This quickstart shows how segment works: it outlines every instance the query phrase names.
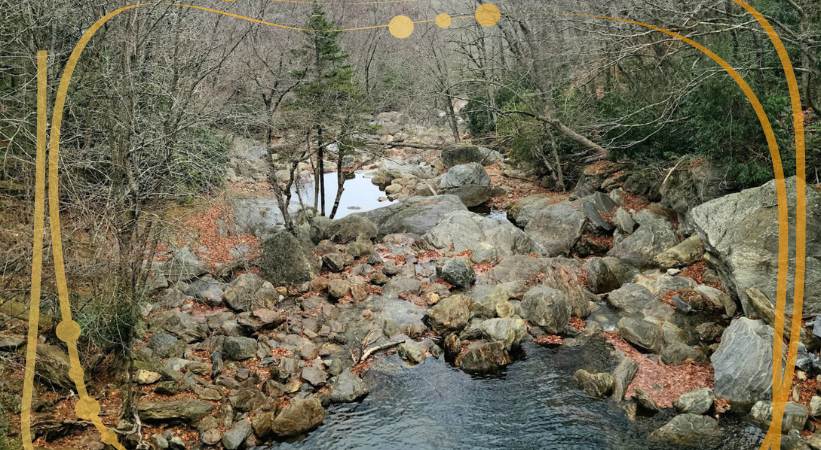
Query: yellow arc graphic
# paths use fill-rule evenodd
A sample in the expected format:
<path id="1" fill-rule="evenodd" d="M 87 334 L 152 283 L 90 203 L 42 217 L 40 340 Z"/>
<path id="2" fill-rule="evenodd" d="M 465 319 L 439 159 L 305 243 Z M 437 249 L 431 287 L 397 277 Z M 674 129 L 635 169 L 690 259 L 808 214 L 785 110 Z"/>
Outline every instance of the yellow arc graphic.
<path id="1" fill-rule="evenodd" d="M 773 420 L 762 448 L 780 449 L 780 436 L 783 408 L 791 384 L 801 323 L 804 286 L 806 231 L 805 153 L 804 128 L 799 91 L 791 62 L 781 40 L 764 17 L 756 10 L 741 0 L 733 0 L 755 17 L 765 30 L 776 48 L 787 79 L 792 103 L 796 149 L 797 197 L 796 206 L 796 263 L 793 312 L 786 370 L 782 377 L 780 368 L 788 265 L 789 232 L 786 189 L 778 145 L 771 124 L 761 103 L 746 81 L 721 57 L 692 39 L 670 30 L 630 19 L 580 14 L 587 17 L 636 25 L 665 34 L 698 50 L 723 68 L 737 84 L 753 107 L 765 135 L 775 174 L 778 203 L 779 243 L 775 338 L 773 344 L 773 391 L 774 407 Z M 48 156 L 48 193 L 50 226 L 61 321 L 57 327 L 57 336 L 68 345 L 70 364 L 69 376 L 75 384 L 79 398 L 76 407 L 76 416 L 92 422 L 101 435 L 102 442 L 123 450 L 115 434 L 104 426 L 99 417 L 100 404 L 88 395 L 77 349 L 80 327 L 72 320 L 64 264 L 59 209 L 59 144 L 65 104 L 73 73 L 87 44 L 104 25 L 118 15 L 146 5 L 137 3 L 124 6 L 108 13 L 87 29 L 74 48 L 60 78 L 53 111 Z M 37 140 L 35 172 L 35 196 L 31 299 L 23 392 L 21 410 L 21 432 L 25 449 L 33 449 L 31 430 L 31 409 L 39 316 L 39 304 L 41 288 L 44 223 L 47 104 L 47 53 L 41 50 L 37 56 Z M 311 31 L 303 28 L 273 23 L 264 20 L 191 4 L 176 4 L 177 7 L 214 13 L 261 25 L 295 31 Z M 477 8 L 476 19 L 482 26 L 498 24 L 501 14 L 495 5 L 487 3 Z M 406 16 L 398 27 L 399 35 L 412 33 L 414 22 Z M 337 30 L 354 31 L 378 28 L 391 28 L 390 24 Z"/>

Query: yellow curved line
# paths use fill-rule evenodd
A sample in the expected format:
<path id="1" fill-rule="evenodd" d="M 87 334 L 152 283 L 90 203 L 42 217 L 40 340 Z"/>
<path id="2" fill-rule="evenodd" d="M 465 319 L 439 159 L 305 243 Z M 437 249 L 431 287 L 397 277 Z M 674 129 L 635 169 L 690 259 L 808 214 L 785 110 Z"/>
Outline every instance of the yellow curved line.
<path id="1" fill-rule="evenodd" d="M 37 126 L 35 172 L 35 201 L 33 222 L 34 226 L 30 300 L 27 335 L 26 358 L 23 387 L 21 414 L 21 429 L 23 442 L 32 443 L 31 426 L 31 407 L 33 392 L 40 308 L 43 249 L 44 241 L 45 177 L 47 114 L 47 51 L 38 51 L 37 56 Z"/>
<path id="2" fill-rule="evenodd" d="M 765 135 L 772 160 L 776 188 L 779 236 L 775 326 L 775 336 L 773 342 L 773 419 L 761 448 L 779 449 L 784 406 L 792 379 L 797 352 L 802 316 L 805 262 L 806 230 L 805 158 L 803 117 L 796 82 L 789 57 L 776 33 L 768 23 L 765 29 L 778 50 L 790 87 L 795 128 L 797 176 L 796 235 L 796 265 L 793 316 L 791 326 L 791 335 L 786 372 L 782 380 L 780 366 L 783 342 L 782 332 L 785 310 L 788 267 L 789 226 L 788 203 L 783 167 L 776 138 L 766 113 L 758 98 L 743 78 L 725 61 L 709 49 L 678 33 L 649 24 L 629 19 L 581 14 L 588 17 L 636 25 L 668 35 L 697 49 L 722 67 L 737 83 L 754 108 Z M 760 23 L 766 20 L 753 8 L 738 0 L 734 0 L 756 16 Z"/>
<path id="3" fill-rule="evenodd" d="M 69 377 L 74 382 L 79 398 L 75 406 L 77 416 L 93 423 L 101 436 L 101 441 L 120 450 L 124 450 L 116 435 L 103 424 L 99 416 L 100 408 L 99 402 L 89 396 L 85 384 L 83 368 L 80 363 L 77 343 L 81 331 L 79 325 L 72 319 L 62 243 L 59 203 L 59 149 L 65 104 L 74 71 L 88 43 L 105 24 L 121 14 L 148 5 L 135 2 L 113 10 L 99 19 L 85 31 L 73 49 L 63 70 L 56 95 L 52 117 L 48 157 L 48 193 L 50 226 L 56 281 L 61 319 L 57 327 L 57 335 L 67 346 L 70 366 Z M 307 28 L 290 26 L 192 4 L 175 4 L 174 6 L 217 14 L 260 25 L 293 31 L 312 32 Z M 24 383 L 21 412 L 25 412 L 21 420 L 23 443 L 26 450 L 33 449 L 30 422 L 31 400 L 33 393 L 33 381 Z M 32 272 L 32 300 L 29 319 L 39 323 L 39 280 L 41 269 L 34 264 Z M 33 377 L 36 355 L 37 326 L 29 328 L 29 340 L 27 344 L 27 376 Z M 386 28 L 387 24 L 335 30 L 342 32 Z M 34 250 L 42 249 L 43 239 L 41 231 L 38 241 L 35 229 Z M 45 153 L 45 125 L 37 131 L 43 133 L 43 140 L 37 142 Z M 31 357 L 29 348 L 34 344 L 35 352 Z M 37 114 L 45 114 L 46 108 L 42 107 Z M 429 23 L 429 19 L 414 23 Z M 35 255 L 32 262 L 38 262 Z M 41 100 L 38 95 L 38 107 Z"/>
<path id="4" fill-rule="evenodd" d="M 733 0 L 754 17 L 767 34 L 775 49 L 781 63 L 788 86 L 791 102 L 794 132 L 796 168 L 795 245 L 795 264 L 793 302 L 793 313 L 791 323 L 789 345 L 785 373 L 779 385 L 773 384 L 773 419 L 761 448 L 779 449 L 784 407 L 791 387 L 800 336 L 804 299 L 806 260 L 806 157 L 804 120 L 799 88 L 791 59 L 780 37 L 770 23 L 759 11 L 743 0 Z M 775 341 L 781 342 L 783 338 L 782 332 L 785 304 L 782 304 L 780 310 L 776 304 L 776 317 L 781 316 L 781 326 L 776 325 Z M 773 355 L 773 372 L 780 372 L 781 350 L 777 355 Z M 775 361 L 779 362 L 777 371 Z M 783 295 L 786 299 L 786 288 Z"/>

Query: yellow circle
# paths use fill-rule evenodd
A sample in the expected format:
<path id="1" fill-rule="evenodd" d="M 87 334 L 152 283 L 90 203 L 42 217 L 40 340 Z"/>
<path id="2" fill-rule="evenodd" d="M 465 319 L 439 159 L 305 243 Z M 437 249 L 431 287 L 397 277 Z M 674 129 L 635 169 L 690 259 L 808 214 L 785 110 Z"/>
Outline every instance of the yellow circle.
<path id="1" fill-rule="evenodd" d="M 389 23 L 388 27 L 391 34 L 395 37 L 400 39 L 404 39 L 410 37 L 414 30 L 414 23 L 409 17 L 402 15 L 398 16 L 395 16 Z"/>
<path id="2" fill-rule="evenodd" d="M 60 322 L 56 328 L 56 334 L 59 339 L 66 343 L 73 342 L 78 340 L 81 333 L 81 330 L 79 325 L 76 321 L 70 320 Z"/>
<path id="3" fill-rule="evenodd" d="M 452 23 L 452 17 L 447 13 L 441 13 L 435 17 L 435 22 L 438 27 L 445 29 L 450 27 Z"/>
<path id="4" fill-rule="evenodd" d="M 501 11 L 495 4 L 489 3 L 485 3 L 478 6 L 475 13 L 476 21 L 481 25 L 487 27 L 497 25 L 501 19 Z"/>

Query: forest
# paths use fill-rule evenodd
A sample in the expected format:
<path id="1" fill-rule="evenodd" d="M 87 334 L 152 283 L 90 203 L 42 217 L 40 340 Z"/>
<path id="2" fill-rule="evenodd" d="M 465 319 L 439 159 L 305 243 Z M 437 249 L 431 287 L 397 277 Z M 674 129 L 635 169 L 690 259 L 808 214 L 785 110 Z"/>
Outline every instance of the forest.
<path id="1" fill-rule="evenodd" d="M 821 448 L 821 237 L 821 4 L 816 0 L 493 0 L 268 0 L 144 1 L 0 0 L 0 449 L 392 448 Z M 781 56 L 788 57 L 796 77 L 792 85 Z M 780 56 L 768 26 L 785 45 Z M 65 338 L 76 324 L 79 338 Z"/>

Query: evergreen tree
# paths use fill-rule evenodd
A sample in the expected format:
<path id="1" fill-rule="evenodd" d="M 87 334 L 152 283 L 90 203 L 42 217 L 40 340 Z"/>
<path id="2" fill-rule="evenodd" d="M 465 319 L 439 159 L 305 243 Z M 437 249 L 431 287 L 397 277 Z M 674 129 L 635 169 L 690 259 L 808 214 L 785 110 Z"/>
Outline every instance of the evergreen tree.
<path id="1" fill-rule="evenodd" d="M 354 133 L 361 123 L 360 114 L 362 110 L 364 98 L 354 76 L 354 71 L 348 60 L 348 55 L 341 47 L 338 41 L 339 33 L 337 26 L 328 19 L 322 7 L 315 2 L 307 26 L 305 46 L 296 51 L 296 56 L 304 59 L 303 69 L 296 75 L 304 81 L 296 88 L 294 101 L 289 105 L 292 111 L 300 111 L 306 121 L 305 125 L 314 133 L 317 147 L 317 160 L 315 181 L 315 203 L 318 199 L 321 216 L 325 214 L 324 161 L 327 143 L 336 143 L 337 153 L 337 170 L 340 174 L 337 201 L 342 189 L 342 159 L 346 151 L 350 151 L 354 143 L 352 139 Z"/>

